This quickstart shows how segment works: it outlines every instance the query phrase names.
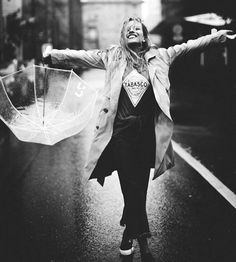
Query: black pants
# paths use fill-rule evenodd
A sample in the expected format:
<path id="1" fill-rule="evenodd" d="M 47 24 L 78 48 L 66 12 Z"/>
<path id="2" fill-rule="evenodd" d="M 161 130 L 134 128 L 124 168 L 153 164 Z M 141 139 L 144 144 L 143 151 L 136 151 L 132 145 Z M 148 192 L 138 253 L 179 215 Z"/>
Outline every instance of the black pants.
<path id="1" fill-rule="evenodd" d="M 131 240 L 141 236 L 150 237 L 149 227 L 146 209 L 146 201 L 147 191 L 149 179 L 150 169 L 150 165 L 147 164 L 145 151 L 146 150 L 142 151 L 142 144 L 138 137 L 129 137 L 128 139 L 123 137 L 112 137 L 112 145 L 114 157 L 122 191 L 124 200 L 124 205 L 123 214 L 120 223 L 122 226 L 126 226 L 126 231 Z"/>

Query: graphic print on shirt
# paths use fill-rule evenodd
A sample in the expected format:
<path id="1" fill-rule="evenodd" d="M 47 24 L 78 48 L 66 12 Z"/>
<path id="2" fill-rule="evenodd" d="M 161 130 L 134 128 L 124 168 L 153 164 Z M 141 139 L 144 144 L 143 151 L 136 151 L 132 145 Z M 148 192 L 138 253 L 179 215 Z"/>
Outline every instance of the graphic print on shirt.
<path id="1" fill-rule="evenodd" d="M 129 73 L 123 81 L 123 86 L 127 93 L 134 107 L 136 107 L 145 92 L 150 84 L 149 85 L 149 81 L 142 75 L 138 73 L 136 69 L 135 69 Z"/>

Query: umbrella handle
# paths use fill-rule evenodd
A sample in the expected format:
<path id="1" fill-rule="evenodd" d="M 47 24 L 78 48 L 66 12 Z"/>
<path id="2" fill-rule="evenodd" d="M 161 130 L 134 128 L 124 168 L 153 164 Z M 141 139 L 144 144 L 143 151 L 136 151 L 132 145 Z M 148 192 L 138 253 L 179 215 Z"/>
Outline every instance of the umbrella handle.
<path id="1" fill-rule="evenodd" d="M 43 121 L 42 123 L 44 127 L 45 122 L 44 124 L 44 119 L 46 111 L 46 94 L 47 82 L 48 74 L 47 70 L 48 71 L 46 67 L 45 70 L 44 80 L 43 93 Z"/>
<path id="2" fill-rule="evenodd" d="M 43 66 L 46 67 L 45 70 L 44 81 L 43 98 L 43 126 L 45 125 L 44 120 L 46 108 L 45 100 L 46 98 L 47 81 L 48 76 L 47 67 L 52 64 L 51 57 L 50 53 L 52 49 L 52 47 L 48 46 L 43 54 L 42 63 L 43 61 Z"/>
<path id="3" fill-rule="evenodd" d="M 44 67 L 51 66 L 52 65 L 51 56 L 50 54 L 49 56 L 45 57 L 42 58 L 42 62 Z"/>

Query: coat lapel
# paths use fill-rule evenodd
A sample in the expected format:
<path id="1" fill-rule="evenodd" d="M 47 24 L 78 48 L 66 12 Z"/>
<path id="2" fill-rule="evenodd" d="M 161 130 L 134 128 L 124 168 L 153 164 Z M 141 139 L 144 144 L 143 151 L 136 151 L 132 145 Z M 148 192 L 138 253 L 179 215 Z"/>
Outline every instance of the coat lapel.
<path id="1" fill-rule="evenodd" d="M 156 56 L 157 54 L 157 50 L 150 49 L 145 55 L 145 58 L 148 63 L 148 67 L 150 79 L 153 87 L 155 97 L 158 104 L 161 109 L 167 117 L 171 120 L 172 120 L 169 109 L 170 107 L 170 101 L 169 96 L 162 82 L 160 81 L 161 77 L 157 76 L 162 73 L 158 71 L 158 61 Z"/>
<path id="2" fill-rule="evenodd" d="M 126 60 L 122 59 L 120 63 L 120 64 L 116 70 L 118 71 L 114 73 L 112 78 L 110 82 L 111 88 L 110 86 L 111 94 L 110 92 L 111 98 L 111 107 L 114 111 L 115 108 L 115 112 L 113 113 L 116 113 L 116 110 L 118 106 L 118 102 L 120 93 L 122 86 L 122 77 L 124 73 L 127 64 Z"/>

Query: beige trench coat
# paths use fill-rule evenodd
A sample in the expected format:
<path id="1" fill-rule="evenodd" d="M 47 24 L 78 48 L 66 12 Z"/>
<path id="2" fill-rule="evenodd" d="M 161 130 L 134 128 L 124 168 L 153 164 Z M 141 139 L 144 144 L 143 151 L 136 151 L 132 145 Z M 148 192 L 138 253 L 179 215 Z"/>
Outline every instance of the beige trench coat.
<path id="1" fill-rule="evenodd" d="M 110 66 L 115 52 L 118 46 L 114 46 L 104 51 L 100 50 L 59 50 L 54 49 L 51 54 L 52 64 L 56 66 L 62 66 L 66 68 L 77 68 L 81 66 L 92 68 L 106 69 L 105 85 L 103 89 L 103 105 L 99 114 L 93 139 L 89 153 L 85 171 L 88 177 L 93 178 L 97 178 L 99 183 L 103 186 L 105 176 L 111 175 L 112 169 L 96 171 L 95 166 L 109 143 L 112 136 L 113 129 L 113 125 L 117 110 L 119 97 L 122 85 L 122 78 L 126 65 L 125 59 L 121 59 L 118 66 L 114 72 L 110 72 Z M 171 143 L 171 139 L 173 131 L 173 122 L 170 113 L 170 105 L 169 92 L 170 84 L 168 76 L 169 72 L 169 67 L 178 56 L 184 55 L 193 50 L 198 49 L 203 50 L 213 44 L 222 43 L 226 41 L 226 31 L 222 30 L 213 34 L 204 36 L 179 45 L 175 45 L 168 48 L 156 48 L 152 47 L 145 55 L 145 59 L 147 62 L 149 74 L 156 101 L 162 112 L 155 116 L 155 127 L 156 147 L 154 179 L 163 173 L 174 165 L 174 155 Z M 109 158 L 106 163 L 109 164 Z"/>

